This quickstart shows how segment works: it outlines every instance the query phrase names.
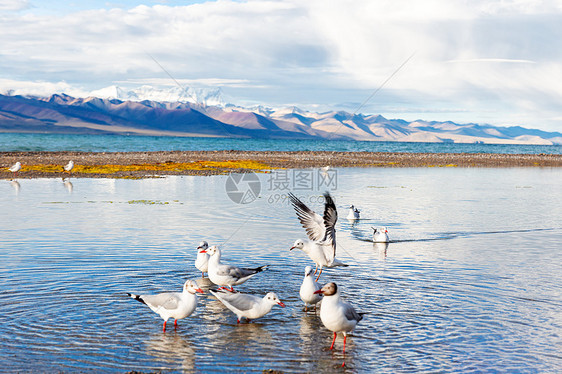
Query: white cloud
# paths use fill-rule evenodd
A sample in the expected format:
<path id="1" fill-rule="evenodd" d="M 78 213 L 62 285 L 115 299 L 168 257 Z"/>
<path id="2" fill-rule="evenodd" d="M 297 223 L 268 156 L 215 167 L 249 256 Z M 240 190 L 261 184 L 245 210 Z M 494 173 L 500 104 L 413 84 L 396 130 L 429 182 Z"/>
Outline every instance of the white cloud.
<path id="1" fill-rule="evenodd" d="M 56 82 L 36 81 L 22 81 L 7 79 L 0 79 L 0 94 L 7 95 L 27 95 L 43 97 L 58 93 L 58 94 L 65 93 L 71 96 L 80 97 L 87 96 L 88 92 L 84 89 L 78 88 L 63 81 Z"/>
<path id="2" fill-rule="evenodd" d="M 2 49 L 0 53 L 0 91 L 17 81 L 30 81 L 32 90 L 65 89 L 86 92 L 121 82 L 147 84 L 173 85 L 166 72 L 148 56 L 148 52 L 177 80 L 189 86 L 221 86 L 230 97 L 238 97 L 240 101 L 279 105 L 290 103 L 325 106 L 346 102 L 346 108 L 356 108 L 414 52 L 414 56 L 362 110 L 389 114 L 393 117 L 420 115 L 429 120 L 450 115 L 447 119 L 531 125 L 554 129 L 559 125 L 559 104 L 562 94 L 562 41 L 562 2 L 537 0 L 465 1 L 428 0 L 423 2 L 411 0 L 376 1 L 364 0 L 337 0 L 328 2 L 319 0 L 241 1 L 224 0 L 184 6 L 138 6 L 128 9 L 97 9 L 53 16 L 32 12 L 10 13 L 10 17 L 1 18 Z M 0 9 L 22 9 L 29 2 L 0 0 Z"/>
<path id="3" fill-rule="evenodd" d="M 28 0 L 0 0 L 0 12 L 5 11 L 18 11 L 26 9 L 30 7 L 30 4 Z"/>

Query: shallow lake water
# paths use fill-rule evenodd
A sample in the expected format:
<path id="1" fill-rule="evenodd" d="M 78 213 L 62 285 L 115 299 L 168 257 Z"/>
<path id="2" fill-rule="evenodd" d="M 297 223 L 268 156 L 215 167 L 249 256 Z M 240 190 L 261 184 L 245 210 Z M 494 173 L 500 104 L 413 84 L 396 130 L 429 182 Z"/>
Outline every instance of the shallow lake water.
<path id="1" fill-rule="evenodd" d="M 82 179 L 51 179 L 0 181 L 0 365 L 5 372 L 141 371 L 202 372 L 259 372 L 270 369 L 286 372 L 560 372 L 562 365 L 562 172 L 558 169 L 481 169 L 429 168 L 421 169 L 336 169 L 329 186 L 339 211 L 337 257 L 351 266 L 325 270 L 320 280 L 337 282 L 344 296 L 359 311 L 367 313 L 347 341 L 345 368 L 341 369 L 343 339 L 339 335 L 333 352 L 329 350 L 332 336 L 313 312 L 305 313 L 298 293 L 305 266 L 312 264 L 303 252 L 288 251 L 295 239 L 306 237 L 285 197 L 289 187 L 313 209 L 322 212 L 321 187 L 303 184 L 302 175 L 293 171 L 259 174 L 260 196 L 255 201 L 238 205 L 225 190 L 230 177 L 171 177 L 136 180 Z M 248 266 L 270 265 L 270 269 L 238 287 L 239 291 L 262 295 L 274 290 L 287 307 L 274 307 L 268 315 L 249 324 L 237 324 L 235 316 L 207 292 L 199 298 L 196 313 L 162 332 L 162 320 L 147 307 L 126 296 L 126 292 L 145 294 L 180 290 L 186 278 L 196 279 L 206 291 L 210 286 L 193 264 L 200 240 L 222 245 L 224 262 Z M 372 226 L 387 226 L 392 243 L 385 245 L 371 243 Z M 349 203 L 360 208 L 362 219 L 353 223 L 345 219 Z M 319 177 L 318 170 L 304 170 L 313 178 Z"/>

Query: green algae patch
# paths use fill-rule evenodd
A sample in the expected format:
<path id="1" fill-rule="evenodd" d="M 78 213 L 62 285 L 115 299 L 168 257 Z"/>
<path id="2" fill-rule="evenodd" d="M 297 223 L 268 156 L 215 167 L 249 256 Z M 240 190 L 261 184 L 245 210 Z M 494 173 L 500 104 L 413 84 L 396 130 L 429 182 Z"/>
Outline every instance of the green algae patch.
<path id="1" fill-rule="evenodd" d="M 135 204 L 154 205 L 167 205 L 170 203 L 166 201 L 152 200 L 130 200 L 126 202 L 129 204 Z"/>

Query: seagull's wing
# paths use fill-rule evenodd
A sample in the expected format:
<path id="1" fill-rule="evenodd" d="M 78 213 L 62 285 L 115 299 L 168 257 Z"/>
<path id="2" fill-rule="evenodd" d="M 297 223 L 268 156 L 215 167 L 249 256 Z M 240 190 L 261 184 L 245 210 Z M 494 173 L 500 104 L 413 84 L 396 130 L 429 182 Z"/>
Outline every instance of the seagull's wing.
<path id="1" fill-rule="evenodd" d="M 228 306 L 227 304 L 241 311 L 246 311 L 252 309 L 261 299 L 255 296 L 247 294 L 239 293 L 240 292 L 233 293 L 229 291 L 212 291 L 213 294 L 224 304 Z"/>
<path id="2" fill-rule="evenodd" d="M 149 306 L 152 308 L 162 308 L 170 310 L 177 309 L 180 299 L 179 294 L 171 292 L 167 292 L 155 295 L 141 295 L 142 300 Z"/>
<path id="3" fill-rule="evenodd" d="M 355 320 L 357 322 L 361 321 L 363 317 L 358 313 L 355 310 L 352 305 L 344 301 L 343 305 L 344 311 L 344 315 L 347 320 L 351 321 Z"/>
<path id="4" fill-rule="evenodd" d="M 323 239 L 324 243 L 331 245 L 328 248 L 325 244 L 323 247 L 326 257 L 330 262 L 335 258 L 336 248 L 336 232 L 335 227 L 337 220 L 337 210 L 334 202 L 329 193 L 326 192 L 324 195 L 325 201 L 325 207 L 323 219 L 323 224 L 325 228 L 325 236 Z"/>
<path id="5" fill-rule="evenodd" d="M 325 226 L 326 234 L 325 239 L 331 241 L 335 242 L 335 227 L 337 220 L 337 210 L 334 202 L 329 193 L 326 192 L 324 195 L 325 201 L 325 208 L 323 218 L 323 225 Z"/>
<path id="6" fill-rule="evenodd" d="M 289 193 L 288 195 L 295 210 L 298 218 L 302 225 L 305 229 L 310 240 L 315 241 L 319 241 L 323 240 L 326 236 L 326 229 L 324 225 L 324 219 L 319 215 L 306 206 L 304 203 L 293 194 Z"/>
<path id="7" fill-rule="evenodd" d="M 224 276 L 228 276 L 233 278 L 238 279 L 244 278 L 258 273 L 262 271 L 267 269 L 268 265 L 255 268 L 242 268 L 230 265 L 225 264 L 221 264 L 216 271 L 217 275 Z"/>

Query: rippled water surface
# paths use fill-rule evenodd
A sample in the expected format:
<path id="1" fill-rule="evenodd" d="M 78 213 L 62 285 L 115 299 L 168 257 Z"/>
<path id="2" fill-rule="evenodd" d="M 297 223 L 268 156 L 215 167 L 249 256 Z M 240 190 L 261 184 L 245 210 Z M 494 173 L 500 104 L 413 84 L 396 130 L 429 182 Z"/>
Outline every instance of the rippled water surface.
<path id="1" fill-rule="evenodd" d="M 335 351 L 329 351 L 332 336 L 314 313 L 304 313 L 298 292 L 308 257 L 301 252 L 288 251 L 295 239 L 305 237 L 292 209 L 283 198 L 283 186 L 271 182 L 281 175 L 261 174 L 261 197 L 250 204 L 235 204 L 225 193 L 226 176 L 204 177 L 171 177 L 141 180 L 70 179 L 0 181 L 0 367 L 7 372 L 37 371 L 46 372 L 100 371 L 255 372 L 271 369 L 287 372 L 559 372 L 562 368 L 562 174 L 559 169 L 339 169 L 332 190 L 340 216 L 338 223 L 338 257 L 352 266 L 325 270 L 320 280 L 337 282 L 347 300 L 366 315 L 347 342 L 346 369 L 341 369 L 343 339 L 338 337 Z M 238 287 L 240 291 L 259 294 L 274 290 L 288 307 L 275 307 L 268 315 L 250 324 L 236 325 L 236 317 L 206 292 L 199 300 L 196 313 L 162 334 L 162 320 L 142 304 L 126 296 L 126 292 L 149 293 L 180 290 L 186 278 L 197 279 L 206 291 L 209 285 L 193 265 L 197 243 L 202 240 L 223 245 L 223 261 L 247 266 L 270 264 L 270 269 Z M 371 226 L 387 226 L 392 242 L 387 246 L 370 243 Z M 318 189 L 296 191 L 314 210 L 321 211 Z M 358 206 L 364 219 L 353 224 L 345 220 L 349 203 Z"/>

